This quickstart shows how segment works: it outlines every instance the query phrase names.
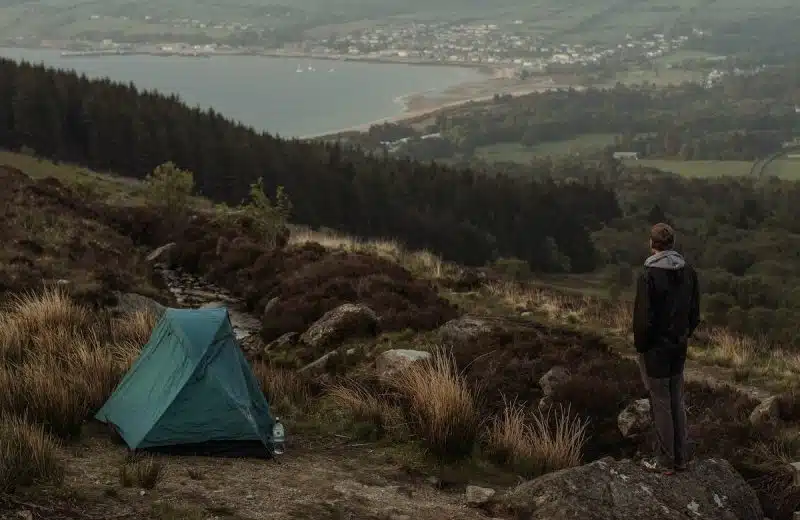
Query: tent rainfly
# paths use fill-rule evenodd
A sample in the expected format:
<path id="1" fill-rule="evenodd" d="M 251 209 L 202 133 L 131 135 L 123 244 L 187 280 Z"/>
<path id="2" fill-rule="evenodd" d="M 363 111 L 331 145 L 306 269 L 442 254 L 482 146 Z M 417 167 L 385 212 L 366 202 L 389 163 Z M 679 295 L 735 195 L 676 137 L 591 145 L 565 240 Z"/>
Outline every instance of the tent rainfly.
<path id="1" fill-rule="evenodd" d="M 268 403 L 236 339 L 226 308 L 193 309 L 179 309 L 167 308 L 136 361 L 95 417 L 115 429 L 131 450 L 184 454 L 253 457 L 271 457 L 274 453 L 272 442 L 272 429 L 275 423 Z"/>

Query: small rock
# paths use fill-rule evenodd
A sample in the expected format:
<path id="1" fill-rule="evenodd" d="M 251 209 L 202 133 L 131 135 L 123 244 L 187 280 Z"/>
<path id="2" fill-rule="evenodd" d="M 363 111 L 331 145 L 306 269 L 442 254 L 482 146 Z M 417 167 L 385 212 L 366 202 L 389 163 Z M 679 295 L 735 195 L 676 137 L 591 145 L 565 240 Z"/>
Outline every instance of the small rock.
<path id="1" fill-rule="evenodd" d="M 426 481 L 433 486 L 438 488 L 441 484 L 441 482 L 439 478 L 435 476 L 430 476 L 428 477 L 427 477 Z"/>
<path id="2" fill-rule="evenodd" d="M 542 389 L 545 396 L 552 396 L 556 388 L 564 384 L 570 377 L 569 371 L 563 367 L 559 366 L 554 366 L 539 379 L 539 384 Z"/>
<path id="3" fill-rule="evenodd" d="M 793 482 L 796 487 L 800 488 L 800 462 L 794 462 L 790 464 L 791 471 L 792 469 L 794 481 Z"/>
<path id="4" fill-rule="evenodd" d="M 633 437 L 643 433 L 649 428 L 651 420 L 651 412 L 649 399 L 640 399 L 635 401 L 625 408 L 618 416 L 618 427 L 623 436 L 627 438 Z"/>
<path id="5" fill-rule="evenodd" d="M 484 504 L 490 500 L 496 493 L 494 489 L 469 485 L 466 489 L 466 501 L 469 506 L 478 506 Z"/>
<path id="6" fill-rule="evenodd" d="M 144 490 L 140 490 L 139 494 L 140 496 L 144 496 L 146 495 L 146 491 Z"/>
<path id="7" fill-rule="evenodd" d="M 31 511 L 27 510 L 21 510 L 17 512 L 17 516 L 25 520 L 33 520 L 33 515 Z"/>
<path id="8" fill-rule="evenodd" d="M 405 349 L 394 349 L 381 353 L 376 360 L 376 369 L 380 375 L 385 377 L 396 373 L 406 368 L 415 363 L 430 359 L 431 355 L 429 352 Z"/>
<path id="9" fill-rule="evenodd" d="M 756 427 L 760 427 L 779 424 L 781 422 L 780 415 L 780 404 L 778 396 L 773 396 L 763 400 L 751 413 L 749 419 L 751 424 Z"/>
<path id="10" fill-rule="evenodd" d="M 266 305 L 263 312 L 263 316 L 265 320 L 270 318 L 271 314 L 276 310 L 280 302 L 280 298 L 276 296 L 270 299 Z"/>

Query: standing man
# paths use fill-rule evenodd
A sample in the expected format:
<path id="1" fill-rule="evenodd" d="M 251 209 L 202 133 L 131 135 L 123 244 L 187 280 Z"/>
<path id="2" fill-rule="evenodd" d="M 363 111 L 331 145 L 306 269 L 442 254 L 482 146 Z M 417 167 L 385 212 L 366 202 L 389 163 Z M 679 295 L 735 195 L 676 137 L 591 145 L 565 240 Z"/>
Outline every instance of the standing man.
<path id="1" fill-rule="evenodd" d="M 670 474 L 675 470 L 686 470 L 688 436 L 684 397 L 683 376 L 689 338 L 699 324 L 699 290 L 696 272 L 674 248 L 676 235 L 668 224 L 660 223 L 652 227 L 650 235 L 651 256 L 646 259 L 643 273 L 638 277 L 633 316 L 634 340 L 644 384 L 650 395 L 651 411 L 660 451 L 654 462 L 646 463 L 648 468 Z"/>

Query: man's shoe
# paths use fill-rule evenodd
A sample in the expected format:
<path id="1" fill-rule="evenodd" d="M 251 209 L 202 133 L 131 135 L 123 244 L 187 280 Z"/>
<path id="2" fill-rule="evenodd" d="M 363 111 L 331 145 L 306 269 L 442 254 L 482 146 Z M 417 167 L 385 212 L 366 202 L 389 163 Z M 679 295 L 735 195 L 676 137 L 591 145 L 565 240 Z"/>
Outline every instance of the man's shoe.
<path id="1" fill-rule="evenodd" d="M 642 464 L 647 470 L 652 472 L 661 473 L 665 475 L 673 475 L 675 471 L 672 464 L 666 463 L 661 457 L 656 457 L 651 459 L 643 459 Z"/>

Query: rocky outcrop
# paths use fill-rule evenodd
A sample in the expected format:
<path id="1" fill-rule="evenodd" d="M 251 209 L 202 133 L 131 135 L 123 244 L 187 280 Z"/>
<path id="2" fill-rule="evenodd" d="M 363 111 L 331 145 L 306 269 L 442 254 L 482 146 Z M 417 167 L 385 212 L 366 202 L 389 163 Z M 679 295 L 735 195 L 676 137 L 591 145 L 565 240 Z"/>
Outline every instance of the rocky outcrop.
<path id="1" fill-rule="evenodd" d="M 756 494 L 726 460 L 718 459 L 701 460 L 691 464 L 688 471 L 669 476 L 648 471 L 640 464 L 627 460 L 617 461 L 608 457 L 587 465 L 551 473 L 520 485 L 497 499 L 498 507 L 502 512 L 531 520 L 599 520 L 614 519 L 637 520 L 673 520 L 690 518 L 722 520 L 764 520 L 764 515 Z"/>
<path id="2" fill-rule="evenodd" d="M 430 352 L 404 349 L 392 349 L 384 352 L 377 357 L 376 362 L 376 367 L 378 374 L 384 377 L 389 377 L 417 362 L 423 361 L 431 358 Z"/>
<path id="3" fill-rule="evenodd" d="M 617 422 L 620 431 L 624 437 L 629 438 L 635 437 L 641 435 L 647 431 L 651 423 L 651 409 L 649 399 L 639 399 L 627 406 L 618 416 Z"/>
<path id="4" fill-rule="evenodd" d="M 344 304 L 328 312 L 308 328 L 300 337 L 300 342 L 315 349 L 333 345 L 347 338 L 357 337 L 377 334 L 378 317 L 374 311 L 365 305 L 355 304 Z"/>

